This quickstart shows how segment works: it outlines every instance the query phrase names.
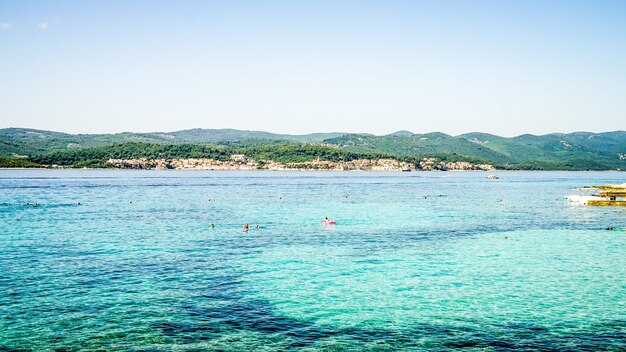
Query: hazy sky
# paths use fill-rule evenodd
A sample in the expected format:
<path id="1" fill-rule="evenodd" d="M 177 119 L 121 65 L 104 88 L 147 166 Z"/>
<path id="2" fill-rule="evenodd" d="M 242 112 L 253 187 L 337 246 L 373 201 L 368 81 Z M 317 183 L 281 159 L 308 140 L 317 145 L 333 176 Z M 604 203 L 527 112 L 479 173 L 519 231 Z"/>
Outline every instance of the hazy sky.
<path id="1" fill-rule="evenodd" d="M 0 0 L 0 127 L 24 127 L 72 132 L 168 131 L 192 128 L 234 128 L 289 133 L 342 131 L 384 134 L 403 129 L 418 133 L 436 131 L 454 134 L 478 131 L 508 136 L 526 133 L 626 130 L 626 1 L 495 1 L 296 1 L 36 1 Z"/>

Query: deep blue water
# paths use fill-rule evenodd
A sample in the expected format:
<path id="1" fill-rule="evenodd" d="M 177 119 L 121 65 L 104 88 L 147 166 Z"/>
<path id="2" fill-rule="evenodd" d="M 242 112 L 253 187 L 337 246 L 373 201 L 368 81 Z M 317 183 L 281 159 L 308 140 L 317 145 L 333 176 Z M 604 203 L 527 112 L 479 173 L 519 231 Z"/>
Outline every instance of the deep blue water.
<path id="1" fill-rule="evenodd" d="M 626 350 L 626 208 L 572 206 L 562 198 L 577 186 L 626 182 L 625 172 L 499 172 L 500 180 L 487 180 L 482 172 L 223 172 L 209 171 L 1 170 L 0 179 L 0 350 L 444 350 L 462 348 L 486 350 Z M 326 216 L 337 220 L 337 225 L 327 227 L 319 222 Z M 252 225 L 248 232 L 241 231 L 244 223 Z"/>

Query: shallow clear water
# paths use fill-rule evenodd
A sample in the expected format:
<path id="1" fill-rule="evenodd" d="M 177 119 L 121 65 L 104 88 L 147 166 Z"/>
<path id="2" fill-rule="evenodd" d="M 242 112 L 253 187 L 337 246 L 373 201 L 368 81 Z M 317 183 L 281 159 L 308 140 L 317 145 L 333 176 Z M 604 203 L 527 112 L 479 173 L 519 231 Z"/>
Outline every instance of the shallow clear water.
<path id="1" fill-rule="evenodd" d="M 72 349 L 77 350 L 345 350 L 448 349 L 458 347 L 492 350 L 523 349 L 625 349 L 626 345 L 626 233 L 626 208 L 572 206 L 563 201 L 571 186 L 626 182 L 624 172 L 500 172 L 501 180 L 486 180 L 480 172 L 380 173 L 348 172 L 201 172 L 169 171 L 3 170 L 0 179 L 0 350 Z M 337 226 L 324 226 L 319 222 L 325 215 L 337 220 Z M 241 229 L 245 222 L 253 226 L 246 234 Z M 619 231 L 606 231 L 610 225 Z"/>

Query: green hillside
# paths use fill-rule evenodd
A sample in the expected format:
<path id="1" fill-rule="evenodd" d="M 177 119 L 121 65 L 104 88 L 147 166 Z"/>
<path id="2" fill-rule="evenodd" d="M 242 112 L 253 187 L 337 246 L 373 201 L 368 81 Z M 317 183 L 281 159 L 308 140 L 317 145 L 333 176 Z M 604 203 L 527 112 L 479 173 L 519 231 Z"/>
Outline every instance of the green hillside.
<path id="1" fill-rule="evenodd" d="M 107 146 L 115 144 L 134 142 L 163 143 L 173 143 L 171 137 L 159 134 L 130 133 L 106 134 L 69 134 L 57 132 L 30 129 L 10 128 L 5 129 L 0 129 L 0 156 L 23 155 L 36 155 L 49 152 L 86 148 L 98 146 Z"/>
<path id="2" fill-rule="evenodd" d="M 506 165 L 513 168 L 523 167 L 528 169 L 530 164 L 537 168 L 548 169 L 625 169 L 625 164 L 622 155 L 626 150 L 626 132 L 613 132 L 599 133 L 579 132 L 568 134 L 551 134 L 539 136 L 527 134 L 511 138 L 507 138 L 481 133 L 469 133 L 457 137 L 468 140 L 507 156 Z"/>
<path id="3" fill-rule="evenodd" d="M 177 141 L 187 143 L 213 143 L 230 142 L 252 140 L 277 140 L 303 142 L 319 142 L 325 139 L 341 136 L 346 133 L 318 133 L 303 135 L 298 135 L 278 134 L 260 131 L 253 131 L 229 129 L 198 129 L 183 130 L 163 134 L 169 136 Z"/>
<path id="4" fill-rule="evenodd" d="M 247 141 L 276 141 L 317 142 L 342 135 L 344 133 L 318 133 L 303 135 L 285 135 L 256 131 L 245 131 L 230 129 L 194 129 L 163 133 L 156 132 L 150 133 L 132 133 L 128 132 L 113 134 L 70 134 L 48 131 L 17 128 L 0 129 L 0 156 L 23 155 L 35 155 L 50 152 L 137 142 L 163 144 L 193 143 L 202 144 L 214 144 L 233 143 Z"/>
<path id="5" fill-rule="evenodd" d="M 599 133 L 581 132 L 557 135 L 571 143 L 578 145 L 590 150 L 607 153 L 619 153 L 621 154 L 626 153 L 626 132 L 622 131 L 616 131 L 612 132 Z"/>
<path id="6" fill-rule="evenodd" d="M 462 138 L 458 138 L 442 133 L 436 132 L 425 134 L 399 135 L 395 134 L 383 136 L 379 136 L 352 134 L 325 140 L 324 143 L 335 145 L 352 150 L 363 151 L 379 151 L 391 154 L 410 157 L 425 157 L 442 154 L 457 155 L 469 158 L 500 163 L 506 161 L 506 157 L 494 151 L 479 144 L 473 143 Z"/>
<path id="7" fill-rule="evenodd" d="M 486 161 L 494 164 L 501 168 L 522 169 L 565 170 L 593 170 L 626 169 L 626 132 L 617 131 L 597 134 L 581 132 L 569 134 L 552 134 L 537 136 L 528 134 L 510 138 L 481 133 L 470 133 L 454 137 L 441 133 L 415 134 L 405 131 L 400 131 L 389 135 L 381 136 L 350 134 L 325 140 L 325 143 L 357 151 L 379 151 L 395 155 L 411 157 L 446 156 L 454 156 L 471 161 Z"/>
<path id="8" fill-rule="evenodd" d="M 58 151 L 31 157 L 28 161 L 41 165 L 56 165 L 78 167 L 107 167 L 106 160 L 111 159 L 134 159 L 138 158 L 159 159 L 190 158 L 210 158 L 226 162 L 232 154 L 243 154 L 256 160 L 270 160 L 283 163 L 300 162 L 305 162 L 317 160 L 334 161 L 347 161 L 364 158 L 372 159 L 393 157 L 392 156 L 376 152 L 364 153 L 354 152 L 333 147 L 310 144 L 294 143 L 285 143 L 244 148 L 216 145 L 192 144 L 161 144 L 139 143 L 127 143 L 103 147 L 96 147 L 63 151 Z"/>
<path id="9" fill-rule="evenodd" d="M 150 157 L 156 155 L 163 158 L 208 156 L 218 152 L 231 153 L 245 152 L 252 156 L 279 161 L 290 160 L 307 160 L 313 156 L 328 160 L 340 160 L 356 155 L 376 157 L 390 157 L 414 163 L 425 157 L 434 157 L 447 161 L 466 161 L 478 163 L 490 163 L 505 169 L 576 170 L 626 170 L 626 132 L 618 131 L 601 133 L 581 132 L 566 134 L 557 133 L 538 136 L 527 134 L 509 138 L 479 132 L 453 136 L 438 132 L 417 134 L 406 131 L 400 131 L 384 136 L 365 134 L 319 133 L 304 135 L 288 135 L 257 131 L 245 131 L 230 129 L 195 129 L 171 132 L 99 134 L 74 134 L 30 129 L 9 128 L 0 130 L 0 157 L 4 158 L 0 168 L 15 165 L 31 166 L 35 163 L 69 165 L 99 165 L 104 158 Z"/>

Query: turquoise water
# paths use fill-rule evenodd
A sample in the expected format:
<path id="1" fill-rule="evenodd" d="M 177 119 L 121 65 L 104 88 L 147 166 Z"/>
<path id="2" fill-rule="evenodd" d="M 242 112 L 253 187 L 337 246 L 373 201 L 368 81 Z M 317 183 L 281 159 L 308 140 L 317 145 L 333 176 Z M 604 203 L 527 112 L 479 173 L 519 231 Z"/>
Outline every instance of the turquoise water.
<path id="1" fill-rule="evenodd" d="M 445 350 L 456 348 L 488 350 L 535 349 L 571 350 L 626 349 L 626 231 L 606 231 L 606 227 L 626 228 L 626 208 L 571 206 L 562 199 L 572 186 L 626 182 L 624 172 L 500 172 L 501 180 L 486 180 L 480 172 L 371 173 L 359 172 L 205 172 L 167 171 L 3 170 L 0 179 L 0 350 L 308 350 Z M 324 226 L 319 221 L 326 216 L 337 220 L 337 226 Z M 244 223 L 253 225 L 248 233 L 241 231 Z"/>

